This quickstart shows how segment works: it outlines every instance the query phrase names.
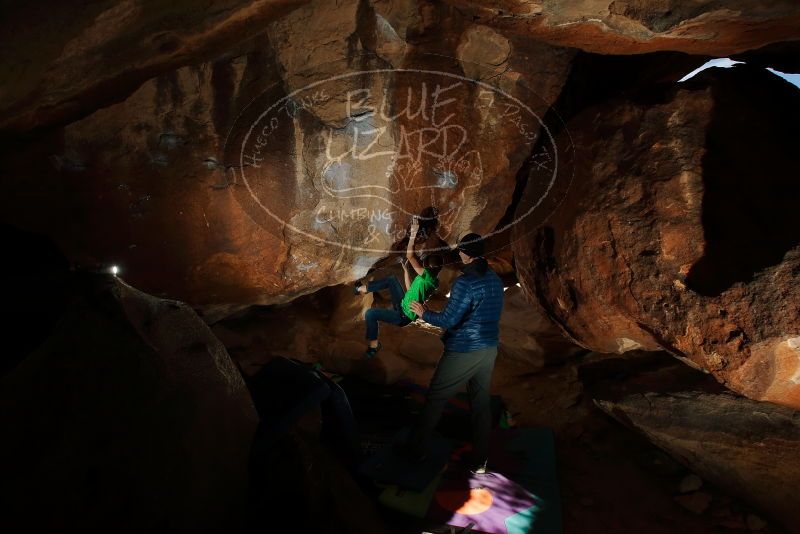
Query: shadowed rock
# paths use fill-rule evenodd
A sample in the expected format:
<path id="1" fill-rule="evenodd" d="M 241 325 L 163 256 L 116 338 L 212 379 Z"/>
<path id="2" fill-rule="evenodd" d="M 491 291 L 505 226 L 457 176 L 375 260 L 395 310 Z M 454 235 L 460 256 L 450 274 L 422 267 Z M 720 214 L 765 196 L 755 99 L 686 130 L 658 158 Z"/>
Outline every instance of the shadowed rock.
<path id="1" fill-rule="evenodd" d="M 68 279 L 63 313 L 46 340 L 3 378 L 0 387 L 1 421 L 5 430 L 0 449 L 4 511 L 0 523 L 7 529 L 59 530 L 68 527 L 91 531 L 112 529 L 122 532 L 169 530 L 193 531 L 234 530 L 243 518 L 248 476 L 248 456 L 258 420 L 245 384 L 222 344 L 187 305 L 158 299 L 140 292 L 109 275 L 83 275 Z"/>
<path id="2" fill-rule="evenodd" d="M 789 531 L 796 531 L 800 526 L 796 512 L 800 502 L 796 489 L 800 483 L 800 469 L 797 462 L 797 451 L 800 446 L 800 413 L 787 408 L 750 400 L 730 394 L 688 390 L 667 392 L 640 391 L 633 389 L 620 398 L 594 400 L 598 406 L 624 424 L 641 432 L 651 441 L 707 480 L 748 501 L 781 521 Z"/>

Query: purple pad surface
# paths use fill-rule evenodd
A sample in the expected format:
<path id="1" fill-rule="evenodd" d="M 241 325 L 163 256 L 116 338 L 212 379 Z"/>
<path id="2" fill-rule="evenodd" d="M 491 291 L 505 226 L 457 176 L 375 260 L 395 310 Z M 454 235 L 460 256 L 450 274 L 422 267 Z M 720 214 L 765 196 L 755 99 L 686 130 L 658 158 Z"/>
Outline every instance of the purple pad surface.
<path id="1" fill-rule="evenodd" d="M 437 491 L 432 504 L 430 517 L 453 526 L 465 527 L 474 523 L 474 530 L 491 534 L 507 534 L 506 519 L 516 514 L 541 504 L 536 497 L 515 482 L 498 473 L 489 473 L 484 475 L 472 475 L 462 478 L 444 480 Z M 482 489 L 486 491 L 471 492 Z M 490 503 L 487 496 L 491 496 Z"/>

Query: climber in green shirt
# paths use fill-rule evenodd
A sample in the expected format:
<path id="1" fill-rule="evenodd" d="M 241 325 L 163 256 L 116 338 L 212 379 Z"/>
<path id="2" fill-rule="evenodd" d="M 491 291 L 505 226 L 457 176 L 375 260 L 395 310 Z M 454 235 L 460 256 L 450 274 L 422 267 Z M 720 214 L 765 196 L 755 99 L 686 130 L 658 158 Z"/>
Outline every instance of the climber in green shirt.
<path id="1" fill-rule="evenodd" d="M 438 286 L 438 275 L 443 263 L 442 257 L 437 254 L 427 255 L 421 263 L 414 254 L 414 246 L 419 227 L 419 220 L 415 217 L 411 225 L 409 240 L 406 251 L 406 260 L 403 264 L 405 292 L 397 278 L 393 276 L 371 281 L 365 285 L 360 282 L 356 282 L 354 290 L 356 294 L 361 294 L 388 289 L 391 295 L 392 309 L 370 308 L 365 316 L 368 347 L 365 355 L 367 359 L 374 357 L 381 347 L 378 337 L 378 321 L 399 326 L 405 326 L 415 320 L 418 316 L 409 308 L 412 301 L 423 303 L 433 294 Z M 410 272 L 412 268 L 416 275 L 412 282 Z"/>

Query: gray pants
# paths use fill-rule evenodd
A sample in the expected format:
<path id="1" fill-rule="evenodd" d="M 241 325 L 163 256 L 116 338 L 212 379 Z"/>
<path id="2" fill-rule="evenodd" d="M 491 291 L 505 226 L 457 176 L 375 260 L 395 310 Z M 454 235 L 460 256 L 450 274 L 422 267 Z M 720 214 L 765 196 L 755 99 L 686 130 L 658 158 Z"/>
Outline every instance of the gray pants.
<path id="1" fill-rule="evenodd" d="M 420 452 L 425 450 L 432 433 L 439 421 L 446 403 L 466 384 L 471 408 L 473 433 L 474 459 L 476 464 L 485 463 L 488 457 L 489 439 L 491 428 L 490 389 L 492 373 L 497 353 L 497 346 L 469 352 L 445 352 L 439 361 L 427 393 L 425 403 L 412 435 L 411 446 Z"/>

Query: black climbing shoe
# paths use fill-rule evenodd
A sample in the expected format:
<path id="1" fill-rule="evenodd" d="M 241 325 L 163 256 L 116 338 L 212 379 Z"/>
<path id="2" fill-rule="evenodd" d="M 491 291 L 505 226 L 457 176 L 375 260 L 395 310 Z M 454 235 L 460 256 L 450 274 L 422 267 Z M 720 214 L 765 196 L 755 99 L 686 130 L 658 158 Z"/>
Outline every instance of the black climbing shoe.
<path id="1" fill-rule="evenodd" d="M 373 358 L 382 347 L 382 345 L 379 341 L 377 347 L 369 347 L 365 353 L 364 357 L 369 360 Z"/>
<path id="2" fill-rule="evenodd" d="M 353 289 L 355 295 L 359 295 L 361 294 L 359 290 L 360 288 L 363 284 L 361 281 L 356 281 Z"/>

